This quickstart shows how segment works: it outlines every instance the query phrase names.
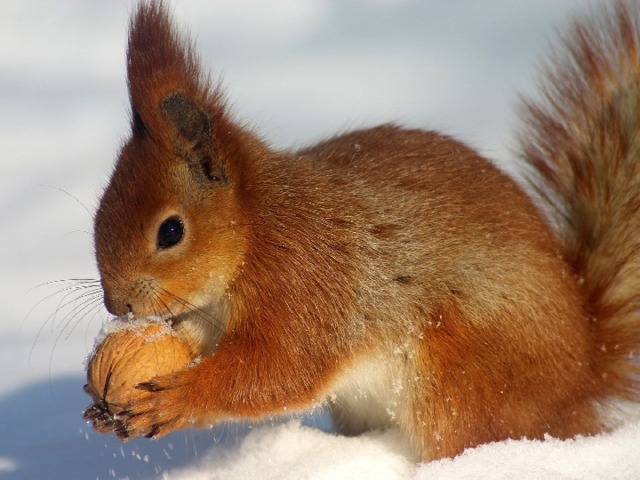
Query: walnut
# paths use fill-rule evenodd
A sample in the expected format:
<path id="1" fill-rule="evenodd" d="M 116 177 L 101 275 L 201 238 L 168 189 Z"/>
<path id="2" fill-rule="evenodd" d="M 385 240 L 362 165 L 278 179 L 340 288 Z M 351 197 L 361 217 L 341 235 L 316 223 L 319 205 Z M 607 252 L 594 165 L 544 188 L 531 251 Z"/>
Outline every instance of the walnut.
<path id="1" fill-rule="evenodd" d="M 141 383 L 148 382 L 157 377 L 175 372 L 189 365 L 197 356 L 195 349 L 173 331 L 169 325 L 157 323 L 146 323 L 125 327 L 106 335 L 102 342 L 98 345 L 89 360 L 87 370 L 87 384 L 84 389 L 92 398 L 95 403 L 84 412 L 85 418 L 92 422 L 94 429 L 103 432 L 119 430 L 118 413 L 126 410 L 131 400 L 142 393 L 136 386 Z"/>

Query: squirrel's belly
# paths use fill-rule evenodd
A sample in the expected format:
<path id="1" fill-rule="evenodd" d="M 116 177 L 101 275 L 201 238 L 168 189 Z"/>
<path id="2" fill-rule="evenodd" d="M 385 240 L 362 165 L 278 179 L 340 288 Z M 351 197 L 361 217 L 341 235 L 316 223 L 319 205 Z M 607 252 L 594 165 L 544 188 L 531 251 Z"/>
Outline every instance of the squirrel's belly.
<path id="1" fill-rule="evenodd" d="M 371 429 L 383 429 L 397 425 L 400 419 L 407 393 L 406 377 L 404 365 L 406 360 L 406 355 L 398 351 L 398 355 L 380 354 L 357 360 L 352 366 L 345 369 L 339 377 L 328 395 L 327 402 L 337 428 L 343 434 L 355 435 Z"/>

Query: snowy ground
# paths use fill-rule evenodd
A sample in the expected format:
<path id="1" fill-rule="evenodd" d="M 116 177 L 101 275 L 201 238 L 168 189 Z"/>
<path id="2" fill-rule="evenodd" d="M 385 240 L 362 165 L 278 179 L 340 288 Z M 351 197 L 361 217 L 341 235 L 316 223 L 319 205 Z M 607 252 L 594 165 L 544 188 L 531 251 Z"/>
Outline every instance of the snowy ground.
<path id="1" fill-rule="evenodd" d="M 320 428 L 303 427 L 298 420 L 254 426 L 233 424 L 206 431 L 180 432 L 158 442 L 138 441 L 123 444 L 90 431 L 79 415 L 88 402 L 83 392 L 83 361 L 106 314 L 78 303 L 65 306 L 64 284 L 44 284 L 59 279 L 95 278 L 90 230 L 93 209 L 128 124 L 123 64 L 126 26 L 132 3 L 89 1 L 43 2 L 0 2 L 0 226 L 0 296 L 4 312 L 0 321 L 0 477 L 10 479 L 164 478 L 177 479 L 345 479 L 349 478 L 386 479 L 495 479 L 640 478 L 640 427 L 633 423 L 613 434 L 564 442 L 509 442 L 481 447 L 454 459 L 416 467 L 396 432 L 373 433 L 356 438 L 335 437 L 323 412 L 304 421 Z M 199 2 L 182 0 L 173 6 L 178 20 L 196 34 L 207 66 L 224 79 L 236 114 L 279 147 L 306 144 L 337 131 L 392 120 L 414 126 L 439 129 L 462 138 L 493 158 L 508 162 L 516 92 L 531 91 L 537 60 L 569 13 L 585 9 L 585 1 L 531 2 L 509 0 L 405 1 L 310 0 Z"/>

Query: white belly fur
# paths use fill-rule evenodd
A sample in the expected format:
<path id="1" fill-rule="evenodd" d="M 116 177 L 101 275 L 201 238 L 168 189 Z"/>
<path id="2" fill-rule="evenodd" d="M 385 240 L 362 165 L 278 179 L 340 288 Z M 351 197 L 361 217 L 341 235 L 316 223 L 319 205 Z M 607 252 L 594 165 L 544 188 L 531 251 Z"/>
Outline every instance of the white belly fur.
<path id="1" fill-rule="evenodd" d="M 404 382 L 405 375 L 403 365 L 404 352 L 386 359 L 382 354 L 360 360 L 343 372 L 328 397 L 328 404 L 337 427 L 343 434 L 354 435 L 373 429 L 384 429 L 398 424 L 400 412 L 402 408 L 402 391 L 405 387 Z"/>

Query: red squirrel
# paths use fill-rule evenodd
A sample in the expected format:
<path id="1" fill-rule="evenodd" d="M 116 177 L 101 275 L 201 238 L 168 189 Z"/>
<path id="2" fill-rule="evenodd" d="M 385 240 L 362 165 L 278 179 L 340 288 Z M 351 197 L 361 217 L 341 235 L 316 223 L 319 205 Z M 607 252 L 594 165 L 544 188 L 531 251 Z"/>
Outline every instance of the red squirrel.
<path id="1" fill-rule="evenodd" d="M 120 438 L 162 435 L 185 426 L 210 424 L 227 419 L 257 419 L 327 405 L 339 431 L 352 435 L 373 428 L 399 427 L 421 460 L 452 456 L 481 443 L 510 438 L 569 437 L 611 429 L 606 412 L 615 401 L 638 401 L 640 394 L 640 33 L 637 5 L 619 4 L 600 19 L 574 24 L 544 80 L 541 99 L 524 107 L 520 163 L 530 191 L 461 142 L 435 132 L 388 125 L 342 134 L 295 152 L 274 150 L 253 132 L 232 120 L 220 88 L 202 71 L 193 43 L 176 30 L 161 0 L 139 4 L 130 25 L 127 62 L 132 134 L 124 145 L 95 217 L 95 251 L 107 308 L 113 315 L 162 318 L 196 338 L 203 358 L 193 365 L 137 386 L 145 393 L 120 409 L 115 432 Z"/>

